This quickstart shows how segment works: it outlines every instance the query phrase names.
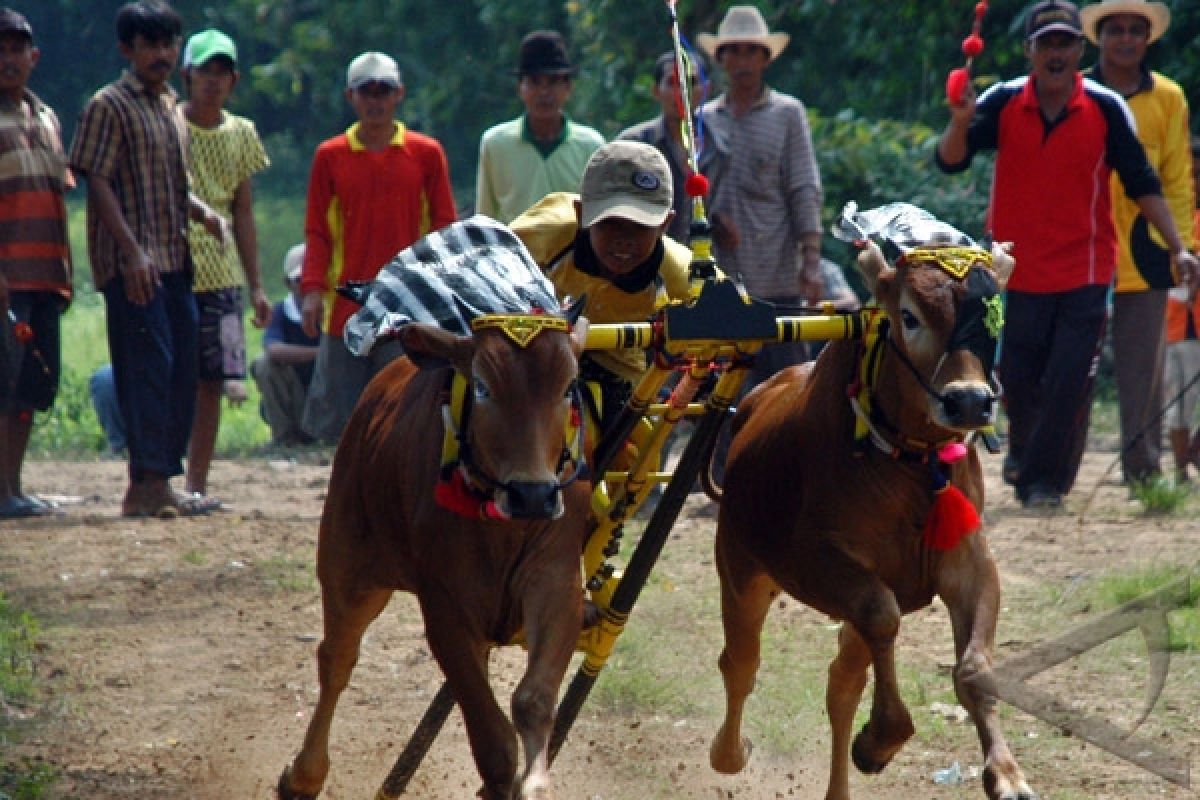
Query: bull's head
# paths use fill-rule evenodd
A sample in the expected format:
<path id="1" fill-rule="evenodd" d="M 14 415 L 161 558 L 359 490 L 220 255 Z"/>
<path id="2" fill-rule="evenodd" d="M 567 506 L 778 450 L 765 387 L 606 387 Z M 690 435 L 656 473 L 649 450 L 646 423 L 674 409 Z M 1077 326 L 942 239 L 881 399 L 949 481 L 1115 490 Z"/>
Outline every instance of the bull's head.
<path id="1" fill-rule="evenodd" d="M 461 462 L 475 488 L 490 495 L 493 517 L 523 519 L 558 519 L 564 512 L 560 474 L 564 466 L 564 431 L 568 429 L 568 415 L 578 413 L 576 383 L 578 360 L 586 340 L 587 321 L 550 315 L 506 315 L 479 316 L 472 321 L 473 336 L 460 336 L 429 325 L 407 325 L 400 336 L 406 353 L 419 367 L 435 361 L 449 364 L 468 381 L 469 413 L 458 432 Z M 572 479 L 582 466 L 576 462 Z"/>
<path id="2" fill-rule="evenodd" d="M 972 246 L 956 246 L 934 243 L 908 250 L 891 266 L 875 243 L 868 240 L 857 261 L 868 285 L 891 322 L 890 342 L 927 398 L 927 420 L 942 428 L 964 432 L 987 426 L 994 421 L 996 397 L 990 377 L 1003 318 L 1000 293 L 1012 270 L 1013 262 L 1004 246 L 994 246 L 991 252 Z"/>

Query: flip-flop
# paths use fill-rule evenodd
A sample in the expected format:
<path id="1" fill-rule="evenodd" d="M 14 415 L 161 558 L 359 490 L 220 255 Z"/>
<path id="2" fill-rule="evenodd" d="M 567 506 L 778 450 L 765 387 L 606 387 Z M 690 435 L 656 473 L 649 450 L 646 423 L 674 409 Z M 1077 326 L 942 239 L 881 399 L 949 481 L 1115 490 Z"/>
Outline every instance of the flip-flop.
<path id="1" fill-rule="evenodd" d="M 222 509 L 223 505 L 219 499 L 197 493 L 189 493 L 169 490 L 169 496 L 165 498 L 157 498 L 148 502 L 144 500 L 136 503 L 128 499 L 122 504 L 121 516 L 131 518 L 154 518 L 166 520 L 175 518 L 206 515 Z"/>
<path id="2" fill-rule="evenodd" d="M 49 516 L 55 514 L 56 510 L 43 502 L 36 502 L 26 496 L 11 496 L 0 502 L 0 520 L 7 519 L 18 519 Z"/>

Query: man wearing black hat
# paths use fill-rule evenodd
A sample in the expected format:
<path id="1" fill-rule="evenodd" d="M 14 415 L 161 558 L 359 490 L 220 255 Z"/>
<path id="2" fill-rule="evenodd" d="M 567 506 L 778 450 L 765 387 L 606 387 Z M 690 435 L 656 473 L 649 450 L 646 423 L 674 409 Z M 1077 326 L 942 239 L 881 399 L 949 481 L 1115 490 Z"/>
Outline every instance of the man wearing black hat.
<path id="1" fill-rule="evenodd" d="M 951 110 L 951 119 L 938 144 L 937 163 L 947 173 L 966 170 L 975 151 L 997 150 L 987 231 L 999 242 L 1012 242 L 1016 267 L 1007 284 L 1006 318 L 999 367 L 1009 421 L 1009 449 L 1004 472 L 1023 506 L 1056 509 L 1075 481 L 1082 454 L 1091 397 L 1091 370 L 1106 323 L 1108 290 L 1116 269 L 1117 239 L 1111 207 L 1109 176 L 1115 170 L 1126 192 L 1161 235 L 1181 273 L 1191 276 L 1198 265 L 1176 230 L 1158 178 L 1134 132 L 1131 112 L 1120 96 L 1079 74 L 1084 35 L 1078 8 L 1064 0 L 1046 0 L 1033 6 L 1027 15 L 1025 49 L 1032 68 L 1029 76 L 994 85 L 976 100 L 970 88 Z"/>
<path id="2" fill-rule="evenodd" d="M 0 341 L 0 360 L 6 367 L 0 371 L 0 520 L 53 514 L 50 504 L 21 490 L 20 473 L 32 428 L 33 411 L 46 411 L 54 403 L 59 383 L 61 315 L 72 295 L 71 262 L 68 245 L 64 191 L 74 183 L 65 165 L 58 117 L 26 86 L 39 57 L 31 26 L 21 13 L 0 7 L 0 205 L 4 210 L 4 236 L 0 238 L 0 324 L 6 327 Z"/>
<path id="3" fill-rule="evenodd" d="M 476 190 L 476 211 L 505 223 L 509 222 L 550 192 L 576 191 L 589 158 L 604 142 L 602 135 L 593 129 L 574 122 L 562 111 L 572 91 L 572 77 L 576 70 L 571 64 L 563 37 L 556 30 L 530 32 L 522 41 L 517 70 L 519 95 L 526 109 L 522 116 L 489 128 L 481 138 Z"/>

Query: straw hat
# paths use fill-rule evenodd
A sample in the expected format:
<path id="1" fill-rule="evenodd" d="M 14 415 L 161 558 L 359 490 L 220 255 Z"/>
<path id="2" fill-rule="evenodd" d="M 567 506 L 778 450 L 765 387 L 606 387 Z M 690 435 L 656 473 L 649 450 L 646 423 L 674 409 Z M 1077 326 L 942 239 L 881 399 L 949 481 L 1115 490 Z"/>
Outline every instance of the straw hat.
<path id="1" fill-rule="evenodd" d="M 1093 43 L 1097 42 L 1099 29 L 1101 21 L 1110 16 L 1121 14 L 1129 14 L 1145 17 L 1150 24 L 1149 43 L 1156 41 L 1165 33 L 1170 23 L 1170 9 L 1163 3 L 1144 0 L 1104 0 L 1083 8 L 1081 12 L 1084 33 L 1087 39 Z"/>
<path id="2" fill-rule="evenodd" d="M 771 62 L 780 55 L 789 42 L 789 34 L 782 32 L 770 32 L 762 15 L 756 7 L 747 5 L 736 5 L 730 7 L 719 26 L 716 34 L 701 33 L 697 37 L 697 43 L 701 50 L 714 59 L 721 46 L 733 43 L 749 43 L 761 45 L 769 51 Z"/>

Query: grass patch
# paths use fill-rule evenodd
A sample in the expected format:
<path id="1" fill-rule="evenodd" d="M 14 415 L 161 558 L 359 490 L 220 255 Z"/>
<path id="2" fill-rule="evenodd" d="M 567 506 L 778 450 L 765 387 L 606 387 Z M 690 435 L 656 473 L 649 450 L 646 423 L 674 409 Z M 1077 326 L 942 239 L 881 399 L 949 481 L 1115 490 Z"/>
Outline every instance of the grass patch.
<path id="1" fill-rule="evenodd" d="M 279 590 L 290 592 L 307 592 L 316 591 L 318 586 L 315 574 L 315 562 L 311 559 L 295 559 L 289 556 L 277 556 L 260 563 L 260 570 L 268 584 Z"/>
<path id="2" fill-rule="evenodd" d="M 21 705 L 31 700 L 35 694 L 33 655 L 40 630 L 36 619 L 27 612 L 12 606 L 4 596 L 0 593 L 0 705 Z"/>
<path id="3" fill-rule="evenodd" d="M 0 765 L 0 800 L 38 800 L 51 796 L 51 790 L 58 779 L 58 773 L 53 767 L 43 762 L 28 759 L 24 759 L 20 764 Z"/>
<path id="4" fill-rule="evenodd" d="M 1186 484 L 1178 484 L 1160 475 L 1133 483 L 1130 488 L 1131 494 L 1142 506 L 1145 513 L 1151 515 L 1167 515 L 1179 512 L 1186 508 L 1192 496 L 1191 488 Z"/>

